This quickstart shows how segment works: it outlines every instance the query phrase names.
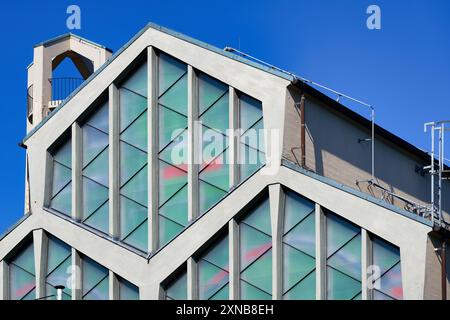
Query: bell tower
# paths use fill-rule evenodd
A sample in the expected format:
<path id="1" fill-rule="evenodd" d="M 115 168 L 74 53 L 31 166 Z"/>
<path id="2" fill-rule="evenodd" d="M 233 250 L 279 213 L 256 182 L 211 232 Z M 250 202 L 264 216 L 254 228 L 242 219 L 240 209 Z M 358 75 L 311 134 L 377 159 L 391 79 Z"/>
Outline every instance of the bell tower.
<path id="1" fill-rule="evenodd" d="M 29 65 L 28 70 L 27 103 L 27 133 L 38 124 L 85 80 L 101 66 L 111 56 L 112 52 L 104 46 L 97 44 L 73 34 L 69 33 L 41 43 L 34 46 L 34 55 L 33 62 Z M 66 57 L 72 61 L 82 78 L 78 77 L 58 78 L 53 78 L 52 73 Z"/>

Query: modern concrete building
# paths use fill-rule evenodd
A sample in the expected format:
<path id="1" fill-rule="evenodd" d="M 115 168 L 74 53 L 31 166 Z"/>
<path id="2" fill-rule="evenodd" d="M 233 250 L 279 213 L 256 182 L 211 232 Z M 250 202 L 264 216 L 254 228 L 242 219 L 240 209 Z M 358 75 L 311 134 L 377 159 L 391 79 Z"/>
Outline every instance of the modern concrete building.
<path id="1" fill-rule="evenodd" d="M 450 208 L 450 184 L 445 180 L 442 185 L 442 219 L 430 214 L 430 176 L 422 169 L 430 164 L 430 155 L 376 125 L 371 139 L 371 122 L 291 74 L 155 25 L 149 24 L 114 55 L 104 47 L 70 34 L 40 44 L 34 48 L 34 61 L 29 68 L 27 135 L 22 142 L 27 154 L 25 216 L 0 239 L 0 299 L 55 299 L 57 285 L 63 285 L 63 299 L 442 299 L 442 286 L 448 282 L 448 270 L 442 269 L 442 244 L 447 234 Z M 58 81 L 51 76 L 52 70 L 66 57 L 71 58 L 85 80 L 68 96 L 55 89 Z M 373 172 L 371 140 L 375 148 Z"/>

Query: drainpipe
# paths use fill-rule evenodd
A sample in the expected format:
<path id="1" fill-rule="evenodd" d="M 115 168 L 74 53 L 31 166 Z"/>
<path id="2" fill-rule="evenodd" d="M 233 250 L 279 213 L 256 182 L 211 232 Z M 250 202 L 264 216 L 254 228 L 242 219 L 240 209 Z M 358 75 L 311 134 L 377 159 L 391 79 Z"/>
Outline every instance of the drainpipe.
<path id="1" fill-rule="evenodd" d="M 442 296 L 442 300 L 447 300 L 447 287 L 446 268 L 446 240 L 444 237 L 441 249 L 441 278 Z"/>
<path id="2" fill-rule="evenodd" d="M 305 105 L 305 96 L 306 95 L 302 94 L 300 103 L 301 131 L 301 165 L 304 169 L 306 166 L 306 132 Z"/>

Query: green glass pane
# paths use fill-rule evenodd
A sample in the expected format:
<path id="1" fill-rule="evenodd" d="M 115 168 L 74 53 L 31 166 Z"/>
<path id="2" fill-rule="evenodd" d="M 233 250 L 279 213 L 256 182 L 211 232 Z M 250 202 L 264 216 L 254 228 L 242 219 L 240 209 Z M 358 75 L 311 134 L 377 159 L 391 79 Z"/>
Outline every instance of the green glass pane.
<path id="1" fill-rule="evenodd" d="M 159 99 L 159 104 L 160 104 L 170 109 L 186 116 L 187 116 L 187 74 L 186 74 L 164 93 Z"/>
<path id="2" fill-rule="evenodd" d="M 198 76 L 199 98 L 199 113 L 201 114 L 209 107 L 220 98 L 223 94 L 228 92 L 228 86 L 225 84 L 201 72 Z"/>
<path id="3" fill-rule="evenodd" d="M 70 268 L 72 264 L 71 257 L 69 256 L 54 270 L 47 276 L 46 281 L 49 284 L 54 287 L 55 286 L 61 285 L 67 287 L 62 291 L 67 294 L 71 295 L 71 289 L 68 287 L 67 282 L 71 275 L 68 271 Z M 47 294 L 49 294 L 48 291 Z"/>
<path id="4" fill-rule="evenodd" d="M 109 281 L 108 277 L 106 277 L 89 292 L 87 293 L 83 296 L 83 300 L 109 300 Z"/>
<path id="5" fill-rule="evenodd" d="M 121 133 L 120 139 L 142 150 L 147 151 L 147 111 L 146 111 L 140 115 L 128 128 Z"/>
<path id="6" fill-rule="evenodd" d="M 83 168 L 94 159 L 109 143 L 109 139 L 108 135 L 100 131 L 89 126 L 84 126 L 82 130 L 83 142 L 83 150 L 82 154 L 83 158 Z"/>
<path id="7" fill-rule="evenodd" d="M 52 195 L 54 195 L 60 191 L 64 186 L 70 182 L 72 178 L 72 174 L 71 169 L 68 168 L 56 162 L 53 162 L 53 174 L 52 191 Z"/>
<path id="8" fill-rule="evenodd" d="M 303 278 L 308 275 L 311 271 L 315 269 L 315 259 L 283 243 L 283 288 L 284 292 L 289 290 L 298 282 Z"/>
<path id="9" fill-rule="evenodd" d="M 55 196 L 51 199 L 50 207 L 55 210 L 66 215 L 70 216 L 71 214 L 72 189 L 72 183 L 69 183 L 68 185 Z"/>
<path id="10" fill-rule="evenodd" d="M 124 87 L 141 95 L 145 97 L 147 97 L 147 62 L 145 62 L 127 78 L 124 83 L 122 83 L 121 87 Z"/>
<path id="11" fill-rule="evenodd" d="M 126 128 L 142 113 L 147 109 L 147 99 L 126 89 L 120 89 L 119 92 L 120 114 L 120 133 Z"/>
<path id="12" fill-rule="evenodd" d="M 360 293 L 351 300 L 362 300 L 362 293 Z"/>
<path id="13" fill-rule="evenodd" d="M 187 172 L 183 171 L 176 167 L 168 164 L 162 161 L 159 161 L 159 204 L 161 205 L 164 203 L 187 183 Z"/>
<path id="14" fill-rule="evenodd" d="M 314 271 L 308 275 L 287 292 L 283 295 L 283 299 L 288 300 L 316 300 L 316 272 Z"/>
<path id="15" fill-rule="evenodd" d="M 219 160 L 223 163 L 227 163 L 223 157 L 224 150 L 228 147 L 229 144 L 228 137 L 222 134 L 215 130 L 210 129 L 202 125 L 202 133 L 201 131 L 202 143 L 201 164 L 200 166 L 201 170 L 218 157 L 220 156 Z"/>
<path id="16" fill-rule="evenodd" d="M 269 293 L 272 292 L 272 250 L 270 250 L 260 257 L 241 273 L 241 278 L 247 282 Z"/>
<path id="17" fill-rule="evenodd" d="M 166 289 L 166 296 L 173 300 L 186 300 L 187 298 L 187 274 L 185 271 L 184 273 L 176 278 Z"/>
<path id="18" fill-rule="evenodd" d="M 187 72 L 187 65 L 169 56 L 164 54 L 160 54 L 159 57 L 158 78 L 159 80 L 159 96 L 163 93 L 172 85 L 184 74 Z"/>
<path id="19" fill-rule="evenodd" d="M 165 147 L 184 130 L 187 128 L 187 119 L 186 117 L 160 105 L 159 110 L 159 122 L 158 120 L 159 128 L 159 152 Z"/>
<path id="20" fill-rule="evenodd" d="M 69 139 L 69 140 L 59 147 L 59 149 L 53 154 L 53 158 L 57 161 L 70 168 L 71 168 L 72 158 L 71 160 L 72 154 L 72 150 L 71 139 Z"/>
<path id="21" fill-rule="evenodd" d="M 271 223 L 270 212 L 269 199 L 267 196 L 264 200 L 254 205 L 250 214 L 247 215 L 243 221 L 247 224 L 271 236 Z"/>
<path id="22" fill-rule="evenodd" d="M 22 300 L 35 300 L 36 298 L 36 288 L 35 288 L 32 290 L 21 299 Z"/>
<path id="23" fill-rule="evenodd" d="M 186 226 L 188 222 L 188 194 L 187 185 L 186 185 L 180 190 L 162 206 L 159 210 L 159 214 L 164 216 L 183 226 Z"/>
<path id="24" fill-rule="evenodd" d="M 360 228 L 350 223 L 334 214 L 329 213 L 331 214 L 327 214 L 327 221 L 326 225 L 327 233 L 327 258 L 353 237 L 360 232 Z"/>
<path id="25" fill-rule="evenodd" d="M 255 149 L 251 148 L 247 145 L 241 144 L 240 147 L 240 159 L 239 161 L 241 173 L 241 181 L 242 181 L 249 177 L 261 167 L 265 164 L 265 155 L 261 152 L 260 152 Z"/>
<path id="26" fill-rule="evenodd" d="M 125 183 L 137 172 L 147 163 L 147 153 L 140 150 L 121 141 L 120 146 L 120 183 L 121 187 Z"/>
<path id="27" fill-rule="evenodd" d="M 361 235 L 358 235 L 335 253 L 328 259 L 327 263 L 334 268 L 356 279 L 361 280 Z"/>
<path id="28" fill-rule="evenodd" d="M 108 169 L 109 165 L 109 147 L 105 148 L 87 167 L 83 169 L 83 175 L 107 187 L 108 187 L 109 183 L 109 173 Z"/>
<path id="29" fill-rule="evenodd" d="M 240 298 L 243 300 L 272 300 L 272 298 L 271 294 L 265 292 L 241 280 L 240 285 Z"/>
<path id="30" fill-rule="evenodd" d="M 108 189 L 93 181 L 83 177 L 83 218 L 87 218 L 102 205 L 109 198 L 109 193 Z"/>
<path id="31" fill-rule="evenodd" d="M 34 248 L 32 243 L 31 243 L 21 250 L 14 258 L 11 262 L 33 275 L 35 274 Z"/>
<path id="32" fill-rule="evenodd" d="M 139 225 L 148 218 L 148 212 L 147 208 L 142 206 L 135 202 L 130 200 L 125 197 L 121 196 L 120 199 L 120 217 L 121 222 L 120 226 L 121 232 L 121 239 L 126 238 L 129 234 L 131 232 Z"/>
<path id="33" fill-rule="evenodd" d="M 82 295 L 84 296 L 102 281 L 106 277 L 107 279 L 109 272 L 107 269 L 91 259 L 86 256 L 82 258 Z"/>
<path id="34" fill-rule="evenodd" d="M 12 264 L 9 265 L 10 286 L 9 290 L 10 292 L 10 296 L 11 300 L 19 300 L 26 296 L 29 292 L 35 288 L 35 276 Z"/>
<path id="35" fill-rule="evenodd" d="M 262 109 L 262 103 L 244 94 L 242 94 L 239 99 L 240 103 L 240 129 L 246 130 L 254 124 L 263 116 Z"/>
<path id="36" fill-rule="evenodd" d="M 110 132 L 109 131 L 109 119 L 108 102 L 106 102 L 98 108 L 95 112 L 87 121 L 88 124 L 106 133 Z"/>
<path id="37" fill-rule="evenodd" d="M 229 300 L 229 284 L 228 284 L 223 287 L 215 294 L 211 297 L 208 299 L 213 300 Z"/>
<path id="38" fill-rule="evenodd" d="M 228 191 L 230 183 L 229 180 L 229 164 L 228 155 L 229 151 L 227 148 L 223 153 L 210 162 L 207 166 L 203 168 L 199 175 L 199 178 L 225 191 Z"/>
<path id="39" fill-rule="evenodd" d="M 210 128 L 218 131 L 224 134 L 227 134 L 227 129 L 229 129 L 229 97 L 228 93 L 221 98 L 202 115 L 200 119 L 202 124 Z"/>
<path id="40" fill-rule="evenodd" d="M 379 283 L 380 291 L 398 300 L 403 299 L 402 276 L 401 271 L 401 265 L 399 262 L 396 266 L 391 269 L 380 278 Z"/>
<path id="41" fill-rule="evenodd" d="M 394 246 L 383 240 L 375 237 L 372 242 L 373 244 L 372 250 L 373 254 L 373 265 L 380 267 L 380 274 L 383 274 L 389 269 L 400 261 L 400 250 L 398 247 Z"/>
<path id="42" fill-rule="evenodd" d="M 283 237 L 283 242 L 284 242 L 304 252 L 313 257 L 315 257 L 315 214 L 311 212 L 302 222 L 298 224 L 289 232 Z"/>
<path id="43" fill-rule="evenodd" d="M 285 234 L 308 215 L 315 210 L 315 204 L 312 202 L 292 191 L 288 190 L 286 191 L 285 204 L 284 231 Z"/>
<path id="44" fill-rule="evenodd" d="M 229 276 L 228 272 L 215 266 L 208 262 L 204 260 L 200 260 L 198 263 L 199 289 L 199 300 L 206 300 L 213 296 L 217 292 L 229 281 Z"/>
<path id="45" fill-rule="evenodd" d="M 147 187 L 148 185 L 147 166 L 146 166 L 140 171 L 123 186 L 120 191 L 122 194 L 146 207 L 148 206 L 148 191 Z"/>
<path id="46" fill-rule="evenodd" d="M 229 270 L 229 250 L 228 235 L 222 239 L 218 242 L 205 253 L 201 258 L 225 270 Z"/>
<path id="47" fill-rule="evenodd" d="M 108 201 L 104 204 L 87 218 L 82 222 L 104 233 L 108 234 L 109 232 L 109 201 Z"/>
<path id="48" fill-rule="evenodd" d="M 240 231 L 240 259 L 241 271 L 272 247 L 272 240 L 269 236 L 250 227 L 242 223 L 241 223 L 239 227 Z"/>
<path id="49" fill-rule="evenodd" d="M 262 152 L 266 152 L 265 151 L 263 124 L 263 119 L 261 119 L 250 128 L 247 131 L 243 133 L 242 134 L 240 138 L 240 142 L 249 146 L 254 149 L 256 149 Z"/>
<path id="50" fill-rule="evenodd" d="M 62 262 L 71 256 L 71 247 L 66 244 L 60 240 L 54 237 L 49 237 L 48 242 L 47 266 L 46 274 L 48 275 L 50 273 Z"/>
<path id="51" fill-rule="evenodd" d="M 139 288 L 129 282 L 121 278 L 119 280 L 119 299 L 122 300 L 139 300 Z"/>
<path id="52" fill-rule="evenodd" d="M 349 277 L 342 273 L 327 266 L 327 299 L 332 300 L 349 300 L 358 294 L 361 290 L 361 282 Z"/>
<path id="53" fill-rule="evenodd" d="M 159 236 L 160 246 L 164 245 L 172 239 L 182 231 L 184 230 L 184 226 L 183 226 L 168 219 L 161 215 L 159 215 Z"/>
<path id="54" fill-rule="evenodd" d="M 188 153 L 187 144 L 188 138 L 187 134 L 187 130 L 184 130 L 181 134 L 170 142 L 159 154 L 159 158 L 187 172 L 187 151 Z"/>
<path id="55" fill-rule="evenodd" d="M 222 190 L 217 188 L 216 187 L 201 180 L 199 180 L 199 206 L 200 214 L 203 214 L 219 201 L 219 200 L 223 198 L 226 194 L 227 193 Z"/>
<path id="56" fill-rule="evenodd" d="M 147 219 L 146 221 L 142 223 L 139 227 L 128 235 L 123 241 L 128 244 L 144 252 L 147 252 L 148 248 L 148 226 Z"/>

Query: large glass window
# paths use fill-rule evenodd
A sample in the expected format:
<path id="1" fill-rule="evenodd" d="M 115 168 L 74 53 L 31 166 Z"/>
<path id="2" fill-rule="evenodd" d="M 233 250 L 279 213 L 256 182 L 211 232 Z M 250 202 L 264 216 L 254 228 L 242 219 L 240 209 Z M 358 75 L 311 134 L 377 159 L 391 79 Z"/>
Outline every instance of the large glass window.
<path id="1" fill-rule="evenodd" d="M 241 299 L 247 300 L 262 299 L 272 299 L 272 247 L 271 224 L 269 202 L 267 197 L 265 200 L 257 204 L 239 224 L 240 236 L 240 293 Z"/>
<path id="2" fill-rule="evenodd" d="M 46 278 L 46 291 L 45 295 L 49 301 L 56 299 L 56 286 L 64 286 L 63 295 L 63 300 L 71 300 L 71 290 L 67 284 L 70 274 L 69 269 L 72 263 L 71 260 L 71 248 L 66 244 L 60 240 L 49 235 L 47 249 Z"/>
<path id="3" fill-rule="evenodd" d="M 292 191 L 286 191 L 285 204 L 284 228 L 282 244 L 283 250 L 283 257 L 282 261 L 283 265 L 283 299 L 312 300 L 316 299 L 316 281 L 315 242 L 315 204 Z"/>
<path id="4" fill-rule="evenodd" d="M 83 255 L 82 260 L 82 300 L 109 300 L 109 273 L 108 269 L 107 269 L 91 259 Z"/>
<path id="5" fill-rule="evenodd" d="M 228 235 L 220 240 L 207 251 L 198 261 L 199 287 L 199 299 L 204 300 L 225 300 L 229 299 L 229 258 Z"/>
<path id="6" fill-rule="evenodd" d="M 11 300 L 32 300 L 36 298 L 36 294 L 35 290 L 36 284 L 35 268 L 34 251 L 33 242 L 29 242 L 17 253 L 10 259 L 8 260 L 9 274 L 9 292 Z"/>
<path id="7" fill-rule="evenodd" d="M 159 57 L 158 80 L 158 121 L 159 135 L 158 142 L 159 172 L 159 188 L 158 192 L 159 204 L 158 216 L 159 220 L 159 244 L 162 246 L 183 230 L 188 221 L 188 210 L 187 205 L 188 201 L 187 172 L 187 146 L 182 144 L 187 142 L 187 65 L 173 58 L 161 53 Z"/>
<path id="8" fill-rule="evenodd" d="M 239 152 L 240 156 L 239 160 L 240 166 L 240 181 L 244 180 L 262 166 L 265 162 L 264 137 L 263 130 L 263 120 L 262 103 L 259 101 L 245 94 L 239 94 L 239 127 L 241 131 L 240 142 L 240 148 Z"/>
<path id="9" fill-rule="evenodd" d="M 108 170 L 109 156 L 109 138 L 108 133 L 109 129 L 108 108 L 108 103 L 103 103 L 95 112 L 82 126 L 82 187 L 82 204 L 82 222 L 91 226 L 105 233 L 108 233 L 109 225 L 109 174 Z"/>
<path id="10" fill-rule="evenodd" d="M 148 160 L 147 151 L 147 63 L 143 63 L 119 88 L 120 104 L 120 239 L 126 243 L 134 247 L 143 251 L 147 251 L 148 245 L 148 193 L 147 166 Z"/>
<path id="11" fill-rule="evenodd" d="M 67 140 L 52 153 L 53 163 L 53 168 L 51 192 L 50 208 L 71 217 L 72 205 L 72 152 L 71 139 Z"/>
<path id="12" fill-rule="evenodd" d="M 373 265 L 379 272 L 379 276 L 373 278 L 373 299 L 378 300 L 399 300 L 403 299 L 402 278 L 401 271 L 400 252 L 399 248 L 377 237 L 373 237 L 372 242 L 372 261 Z"/>
<path id="13" fill-rule="evenodd" d="M 202 214 L 215 204 L 228 192 L 230 185 L 229 179 L 228 142 L 229 116 L 229 101 L 228 86 L 202 73 L 198 75 L 199 97 L 199 119 L 202 124 L 202 158 L 199 175 L 199 206 L 200 214 Z"/>
<path id="14" fill-rule="evenodd" d="M 124 279 L 119 277 L 118 279 L 119 289 L 119 300 L 139 300 L 139 288 L 131 283 Z"/>
<path id="15" fill-rule="evenodd" d="M 362 284 L 361 281 L 361 229 L 358 227 L 332 213 L 327 213 L 326 225 L 327 263 L 327 298 L 334 300 L 352 300 L 361 299 Z"/>
<path id="16" fill-rule="evenodd" d="M 179 275 L 173 280 L 171 281 L 165 289 L 165 296 L 166 300 L 187 300 L 187 272 L 185 271 Z"/>

